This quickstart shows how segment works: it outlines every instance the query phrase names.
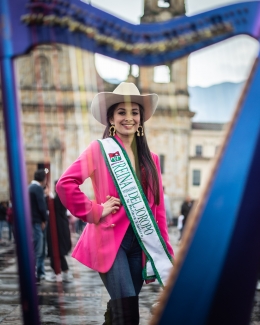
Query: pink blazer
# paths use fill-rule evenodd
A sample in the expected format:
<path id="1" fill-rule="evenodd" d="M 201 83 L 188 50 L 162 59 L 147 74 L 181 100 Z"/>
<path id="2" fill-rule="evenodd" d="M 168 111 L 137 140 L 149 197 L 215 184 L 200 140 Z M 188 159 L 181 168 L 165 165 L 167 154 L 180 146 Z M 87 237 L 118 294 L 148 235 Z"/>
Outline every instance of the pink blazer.
<path id="1" fill-rule="evenodd" d="M 83 264 L 99 272 L 104 273 L 110 269 L 115 259 L 116 255 L 130 222 L 122 205 L 116 214 L 111 214 L 106 217 L 101 219 L 103 208 L 101 204 L 105 202 L 107 195 L 119 197 L 102 155 L 98 141 L 93 141 L 72 165 L 64 172 L 56 186 L 56 190 L 64 206 L 75 216 L 88 223 L 85 228 L 72 253 L 73 257 Z M 173 256 L 173 250 L 170 244 L 167 227 L 161 176 L 158 155 L 151 153 L 159 174 L 160 198 L 160 206 L 154 204 L 152 195 L 148 191 L 148 201 L 163 238 L 170 254 Z M 91 178 L 95 196 L 95 200 L 91 200 L 81 191 L 79 187 L 87 178 Z M 123 145 L 119 137 L 116 139 Z"/>

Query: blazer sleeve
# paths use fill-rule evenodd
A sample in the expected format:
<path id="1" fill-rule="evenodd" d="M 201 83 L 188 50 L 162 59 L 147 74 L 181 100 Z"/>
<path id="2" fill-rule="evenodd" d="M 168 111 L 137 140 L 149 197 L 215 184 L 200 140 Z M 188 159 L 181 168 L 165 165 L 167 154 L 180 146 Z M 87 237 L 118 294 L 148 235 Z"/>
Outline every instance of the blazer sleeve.
<path id="1" fill-rule="evenodd" d="M 91 143 L 89 147 L 81 154 L 75 162 L 70 165 L 60 178 L 56 186 L 56 191 L 62 203 L 71 213 L 73 215 L 81 219 L 86 222 L 91 223 L 97 224 L 100 220 L 103 210 L 103 205 L 97 204 L 95 200 L 91 200 L 80 190 L 79 186 L 88 178 L 94 173 L 95 169 L 95 162 L 96 150 L 99 150 L 99 145 L 97 141 Z"/>
<path id="2" fill-rule="evenodd" d="M 173 249 L 170 243 L 168 232 L 167 222 L 166 217 L 166 213 L 164 199 L 164 195 L 162 181 L 161 171 L 160 166 L 159 159 L 157 155 L 153 154 L 153 158 L 157 169 L 159 182 L 159 186 L 160 202 L 159 206 L 156 206 L 156 220 L 162 236 L 164 240 L 169 253 L 174 258 L 174 254 Z"/>

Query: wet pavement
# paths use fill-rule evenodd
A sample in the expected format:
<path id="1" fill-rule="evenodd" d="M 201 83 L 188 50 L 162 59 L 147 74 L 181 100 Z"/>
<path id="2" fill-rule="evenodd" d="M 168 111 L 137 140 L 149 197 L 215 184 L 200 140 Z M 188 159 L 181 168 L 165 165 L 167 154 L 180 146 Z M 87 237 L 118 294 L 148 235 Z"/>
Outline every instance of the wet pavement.
<path id="1" fill-rule="evenodd" d="M 70 256 L 67 256 L 67 260 L 74 279 L 72 283 L 53 283 L 44 281 L 37 286 L 41 324 L 55 325 L 59 324 L 68 325 L 79 325 L 83 324 L 92 325 L 99 325 L 104 323 L 104 314 L 109 297 L 102 283 L 98 273 L 82 265 Z M 18 325 L 23 324 L 19 302 L 19 288 L 14 243 L 10 243 L 6 240 L 6 244 L 0 244 L 0 323 L 3 325 Z M 158 283 L 154 283 L 143 286 L 140 296 L 140 325 L 145 325 L 149 323 L 151 306 L 157 299 L 161 291 Z M 178 247 L 178 231 L 174 226 L 169 231 L 172 244 L 176 253 Z M 51 271 L 50 264 L 48 258 L 45 259 L 45 270 L 48 275 Z M 72 238 L 75 245 L 78 237 L 78 234 L 73 234 Z"/>
<path id="2" fill-rule="evenodd" d="M 37 287 L 38 293 L 40 316 L 42 325 L 55 325 L 59 324 L 66 325 L 101 325 L 104 321 L 104 314 L 109 297 L 102 283 L 98 273 L 82 265 L 68 255 L 67 260 L 74 279 L 72 283 L 53 283 L 44 281 Z M 23 325 L 19 301 L 19 290 L 17 270 L 14 248 L 14 243 L 8 243 L 4 244 L 0 244 L 0 323 L 3 325 Z M 157 282 L 143 286 L 140 296 L 140 325 L 144 325 L 148 324 L 151 316 L 150 311 L 151 305 L 157 300 L 161 290 Z M 260 291 L 257 291 L 250 325 L 260 325 Z M 174 227 L 169 228 L 170 239 L 176 254 L 178 250 L 178 230 Z M 47 275 L 51 270 L 49 260 L 50 259 L 46 258 L 45 266 Z M 73 234 L 73 239 L 74 245 L 77 240 L 78 235 Z"/>

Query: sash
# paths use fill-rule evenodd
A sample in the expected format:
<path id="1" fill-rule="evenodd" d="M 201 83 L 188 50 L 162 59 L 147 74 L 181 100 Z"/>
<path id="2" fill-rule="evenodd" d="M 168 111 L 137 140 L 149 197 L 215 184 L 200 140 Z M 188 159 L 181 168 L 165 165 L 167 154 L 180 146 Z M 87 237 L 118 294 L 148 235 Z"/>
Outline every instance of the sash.
<path id="1" fill-rule="evenodd" d="M 147 262 L 143 272 L 143 276 L 144 280 L 157 279 L 161 286 L 165 286 L 169 273 L 173 266 L 171 256 L 167 250 L 166 246 L 148 203 L 139 181 L 133 169 L 127 153 L 121 146 L 115 138 L 105 138 L 107 139 L 98 140 L 100 144 L 101 150 L 110 173 L 119 194 L 120 200 L 123 205 L 139 243 L 145 253 L 147 258 Z"/>

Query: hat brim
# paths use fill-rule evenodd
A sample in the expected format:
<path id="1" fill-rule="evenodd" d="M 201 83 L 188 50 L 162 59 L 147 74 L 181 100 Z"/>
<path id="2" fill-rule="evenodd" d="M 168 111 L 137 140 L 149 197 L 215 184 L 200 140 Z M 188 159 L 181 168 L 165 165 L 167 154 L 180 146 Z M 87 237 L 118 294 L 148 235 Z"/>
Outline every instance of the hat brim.
<path id="1" fill-rule="evenodd" d="M 123 102 L 131 102 L 139 104 L 144 108 L 144 122 L 148 120 L 154 113 L 156 109 L 158 102 L 158 94 L 136 95 L 125 95 L 117 94 L 109 92 L 101 92 L 96 95 L 93 100 L 91 104 L 91 110 L 92 114 L 97 121 L 106 126 L 107 124 L 107 112 L 108 108 L 115 104 Z"/>

